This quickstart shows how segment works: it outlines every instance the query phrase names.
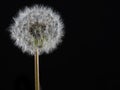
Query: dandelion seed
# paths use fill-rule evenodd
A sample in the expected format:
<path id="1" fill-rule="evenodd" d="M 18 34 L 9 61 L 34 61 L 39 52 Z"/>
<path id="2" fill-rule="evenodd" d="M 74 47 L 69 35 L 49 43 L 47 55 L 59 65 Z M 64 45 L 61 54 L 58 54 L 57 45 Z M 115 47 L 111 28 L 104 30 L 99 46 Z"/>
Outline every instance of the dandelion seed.
<path id="1" fill-rule="evenodd" d="M 36 51 L 37 48 L 40 56 L 43 53 L 48 53 L 54 50 L 57 46 L 62 40 L 63 34 L 64 36 L 63 28 L 64 26 L 59 14 L 54 11 L 50 8 L 49 7 L 34 5 L 36 6 L 34 6 L 30 8 L 26 7 L 22 12 L 21 10 L 15 18 L 14 19 L 14 23 L 9 27 L 11 27 L 10 30 L 12 39 L 15 41 L 16 46 L 17 46 L 22 49 L 23 52 L 26 52 L 30 54 L 30 55 L 34 55 Z"/>

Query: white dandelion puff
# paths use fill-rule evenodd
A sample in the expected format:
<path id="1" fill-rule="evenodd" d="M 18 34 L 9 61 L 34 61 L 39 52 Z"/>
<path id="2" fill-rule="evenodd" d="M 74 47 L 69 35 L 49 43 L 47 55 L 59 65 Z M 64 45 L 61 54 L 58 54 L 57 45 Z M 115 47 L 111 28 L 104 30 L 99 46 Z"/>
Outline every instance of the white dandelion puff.
<path id="1" fill-rule="evenodd" d="M 15 45 L 22 49 L 23 52 L 26 52 L 30 54 L 30 55 L 34 55 L 36 51 L 36 49 L 38 49 L 39 55 L 45 52 L 46 53 L 48 53 L 54 50 L 57 46 L 62 40 L 63 34 L 64 36 L 64 32 L 63 30 L 64 26 L 60 16 L 57 12 L 54 11 L 49 7 L 34 5 L 36 6 L 34 6 L 30 8 L 27 7 L 23 10 L 19 11 L 18 15 L 14 18 L 14 22 L 10 27 L 11 38 L 15 41 Z"/>

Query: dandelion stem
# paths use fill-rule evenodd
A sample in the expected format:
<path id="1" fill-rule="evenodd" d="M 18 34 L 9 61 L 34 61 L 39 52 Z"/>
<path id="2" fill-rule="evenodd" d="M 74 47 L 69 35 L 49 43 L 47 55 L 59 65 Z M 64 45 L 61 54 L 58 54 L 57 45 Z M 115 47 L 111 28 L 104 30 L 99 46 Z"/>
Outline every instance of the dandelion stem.
<path id="1" fill-rule="evenodd" d="M 35 66 L 35 90 L 40 90 L 40 85 L 39 72 L 39 58 L 38 49 L 37 49 L 35 54 L 35 58 L 34 62 Z"/>

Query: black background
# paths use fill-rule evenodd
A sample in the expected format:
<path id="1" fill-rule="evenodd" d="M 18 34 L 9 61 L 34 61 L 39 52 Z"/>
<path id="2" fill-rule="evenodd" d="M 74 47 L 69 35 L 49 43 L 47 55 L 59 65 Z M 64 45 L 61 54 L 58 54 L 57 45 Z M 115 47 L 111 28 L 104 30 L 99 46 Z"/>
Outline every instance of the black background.
<path id="1" fill-rule="evenodd" d="M 52 53 L 47 55 L 45 54 L 40 56 L 40 79 L 42 90 L 70 90 L 68 89 L 77 90 L 86 90 L 90 89 L 95 90 L 120 90 L 120 68 L 119 57 L 120 45 L 119 40 L 120 42 L 119 15 L 120 17 L 119 10 L 119 3 L 111 0 L 96 1 L 70 0 L 2 0 L 0 3 L 0 90 L 34 90 L 34 57 L 27 54 L 23 54 L 21 50 L 13 44 L 14 42 L 10 38 L 8 30 L 7 32 L 9 26 L 13 21 L 12 17 L 16 15 L 18 11 L 26 6 L 30 6 L 36 4 L 42 4 L 53 7 L 57 11 L 60 13 L 65 25 L 65 36 L 63 39 L 63 43 L 59 45 L 57 50 Z"/>

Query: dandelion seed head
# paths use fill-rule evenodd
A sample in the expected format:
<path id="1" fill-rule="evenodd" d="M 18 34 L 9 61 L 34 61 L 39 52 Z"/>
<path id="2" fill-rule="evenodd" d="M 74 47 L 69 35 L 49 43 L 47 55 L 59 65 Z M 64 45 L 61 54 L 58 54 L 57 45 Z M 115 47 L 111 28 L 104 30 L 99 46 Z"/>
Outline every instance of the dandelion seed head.
<path id="1" fill-rule="evenodd" d="M 48 53 L 52 52 L 56 47 L 57 49 L 57 45 L 62 42 L 62 37 L 64 36 L 64 32 L 63 30 L 64 26 L 61 18 L 59 14 L 49 7 L 35 5 L 35 6 L 29 8 L 27 7 L 23 10 L 19 11 L 18 15 L 15 17 L 14 18 L 14 22 L 10 27 L 11 38 L 15 41 L 15 45 L 22 49 L 23 52 L 26 52 L 30 54 L 30 55 L 34 55 L 36 51 L 37 48 L 39 52 L 39 55 L 43 53 Z"/>

